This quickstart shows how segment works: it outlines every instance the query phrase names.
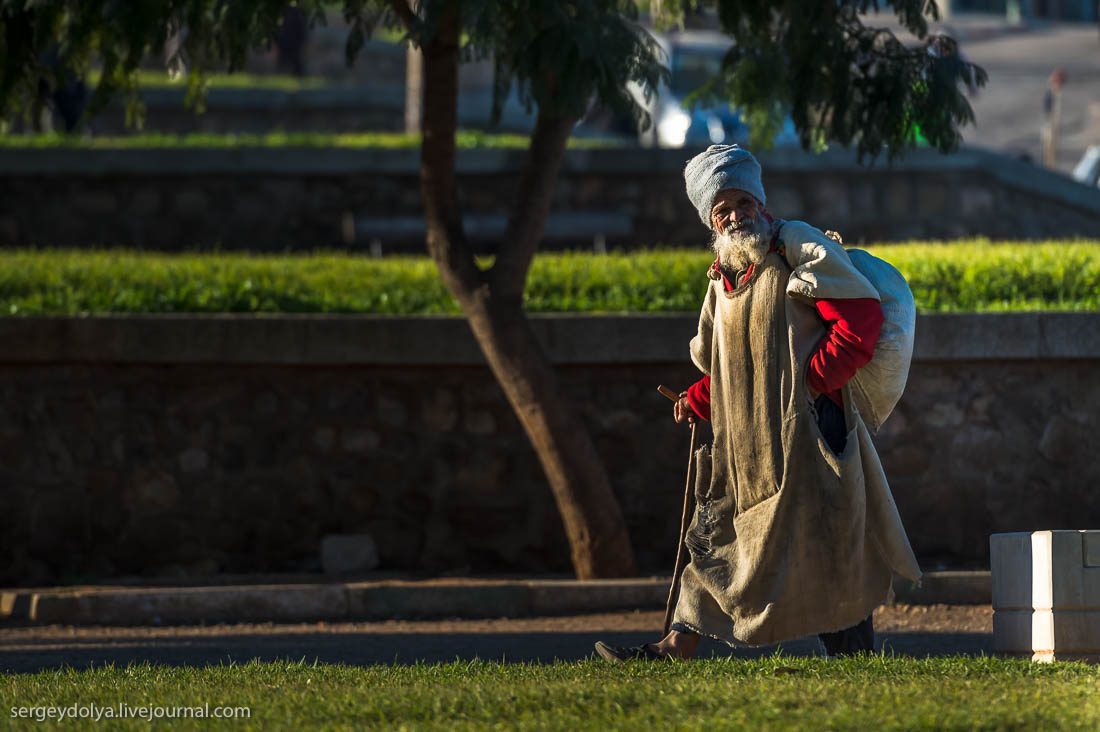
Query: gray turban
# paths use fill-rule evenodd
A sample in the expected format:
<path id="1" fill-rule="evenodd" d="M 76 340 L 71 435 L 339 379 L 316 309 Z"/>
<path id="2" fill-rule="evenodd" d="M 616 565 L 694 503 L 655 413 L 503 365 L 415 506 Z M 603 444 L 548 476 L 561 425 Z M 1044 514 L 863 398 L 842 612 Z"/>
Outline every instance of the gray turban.
<path id="1" fill-rule="evenodd" d="M 754 196 L 762 206 L 767 202 L 761 180 L 761 167 L 751 153 L 735 145 L 712 145 L 688 162 L 684 172 L 687 194 L 705 224 L 711 228 L 710 213 L 716 196 L 720 191 L 728 189 L 741 189 Z"/>

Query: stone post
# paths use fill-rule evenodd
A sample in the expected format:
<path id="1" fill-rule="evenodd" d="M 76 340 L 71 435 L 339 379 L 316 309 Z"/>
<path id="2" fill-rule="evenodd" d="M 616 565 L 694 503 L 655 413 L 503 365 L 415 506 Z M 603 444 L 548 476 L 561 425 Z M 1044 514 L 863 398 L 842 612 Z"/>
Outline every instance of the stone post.
<path id="1" fill-rule="evenodd" d="M 1057 530 L 995 534 L 990 537 L 993 602 L 994 651 L 1001 654 L 1027 656 L 1036 661 L 1077 660 L 1100 662 L 1100 530 Z"/>

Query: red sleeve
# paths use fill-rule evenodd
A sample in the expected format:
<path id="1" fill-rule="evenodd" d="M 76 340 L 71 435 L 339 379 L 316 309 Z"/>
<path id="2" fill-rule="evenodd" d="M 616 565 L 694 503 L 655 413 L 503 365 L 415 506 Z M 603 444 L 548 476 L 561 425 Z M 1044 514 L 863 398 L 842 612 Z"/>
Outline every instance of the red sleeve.
<path id="1" fill-rule="evenodd" d="M 828 325 L 828 334 L 810 360 L 807 381 L 810 387 L 838 401 L 839 394 L 834 394 L 863 366 L 871 360 L 883 320 L 881 305 L 875 299 L 818 299 L 815 304 L 818 312 Z"/>
<path id="2" fill-rule="evenodd" d="M 687 391 L 687 397 L 690 405 L 697 415 L 704 420 L 710 421 L 710 379 L 709 375 L 704 375 L 702 379 L 691 386 Z"/>

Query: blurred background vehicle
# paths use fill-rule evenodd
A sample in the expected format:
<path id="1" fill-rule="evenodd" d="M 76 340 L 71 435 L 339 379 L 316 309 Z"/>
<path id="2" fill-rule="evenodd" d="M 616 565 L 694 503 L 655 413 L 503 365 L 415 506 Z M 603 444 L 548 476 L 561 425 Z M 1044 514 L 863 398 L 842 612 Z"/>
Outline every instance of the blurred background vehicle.
<path id="1" fill-rule="evenodd" d="M 750 129 L 731 106 L 723 103 L 711 105 L 701 104 L 685 105 L 686 99 L 721 69 L 722 61 L 731 46 L 728 37 L 716 31 L 688 30 L 655 36 L 665 54 L 670 72 L 669 82 L 652 91 L 648 100 L 642 87 L 633 85 L 630 91 L 651 116 L 653 124 L 647 130 L 637 129 L 638 140 L 645 147 L 675 148 L 724 143 L 747 144 Z M 782 144 L 797 142 L 793 126 L 788 120 L 775 143 Z"/>
<path id="2" fill-rule="evenodd" d="M 1076 180 L 1090 186 L 1100 187 L 1100 145 L 1093 145 L 1088 148 L 1072 172 L 1072 177 Z"/>
<path id="3" fill-rule="evenodd" d="M 632 91 L 652 117 L 652 125 L 646 130 L 639 130 L 639 140 L 643 146 L 677 148 L 689 145 L 747 142 L 749 130 L 736 113 L 726 104 L 704 107 L 700 105 L 685 108 L 684 103 L 686 98 L 720 70 L 722 60 L 730 47 L 729 40 L 718 33 L 703 31 L 688 31 L 656 37 L 667 58 L 670 71 L 669 83 L 654 90 L 647 102 L 637 89 Z"/>

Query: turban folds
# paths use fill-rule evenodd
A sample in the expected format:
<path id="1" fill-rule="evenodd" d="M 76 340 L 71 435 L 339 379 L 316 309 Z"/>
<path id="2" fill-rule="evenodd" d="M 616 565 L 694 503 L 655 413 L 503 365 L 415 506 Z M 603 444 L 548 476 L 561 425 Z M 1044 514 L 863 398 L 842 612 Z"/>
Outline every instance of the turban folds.
<path id="1" fill-rule="evenodd" d="M 728 189 L 741 189 L 754 196 L 762 206 L 767 203 L 761 180 L 761 167 L 750 152 L 735 145 L 712 145 L 687 163 L 684 173 L 687 195 L 697 210 L 701 219 L 709 228 L 711 224 L 710 214 L 715 197 L 720 191 Z"/>

